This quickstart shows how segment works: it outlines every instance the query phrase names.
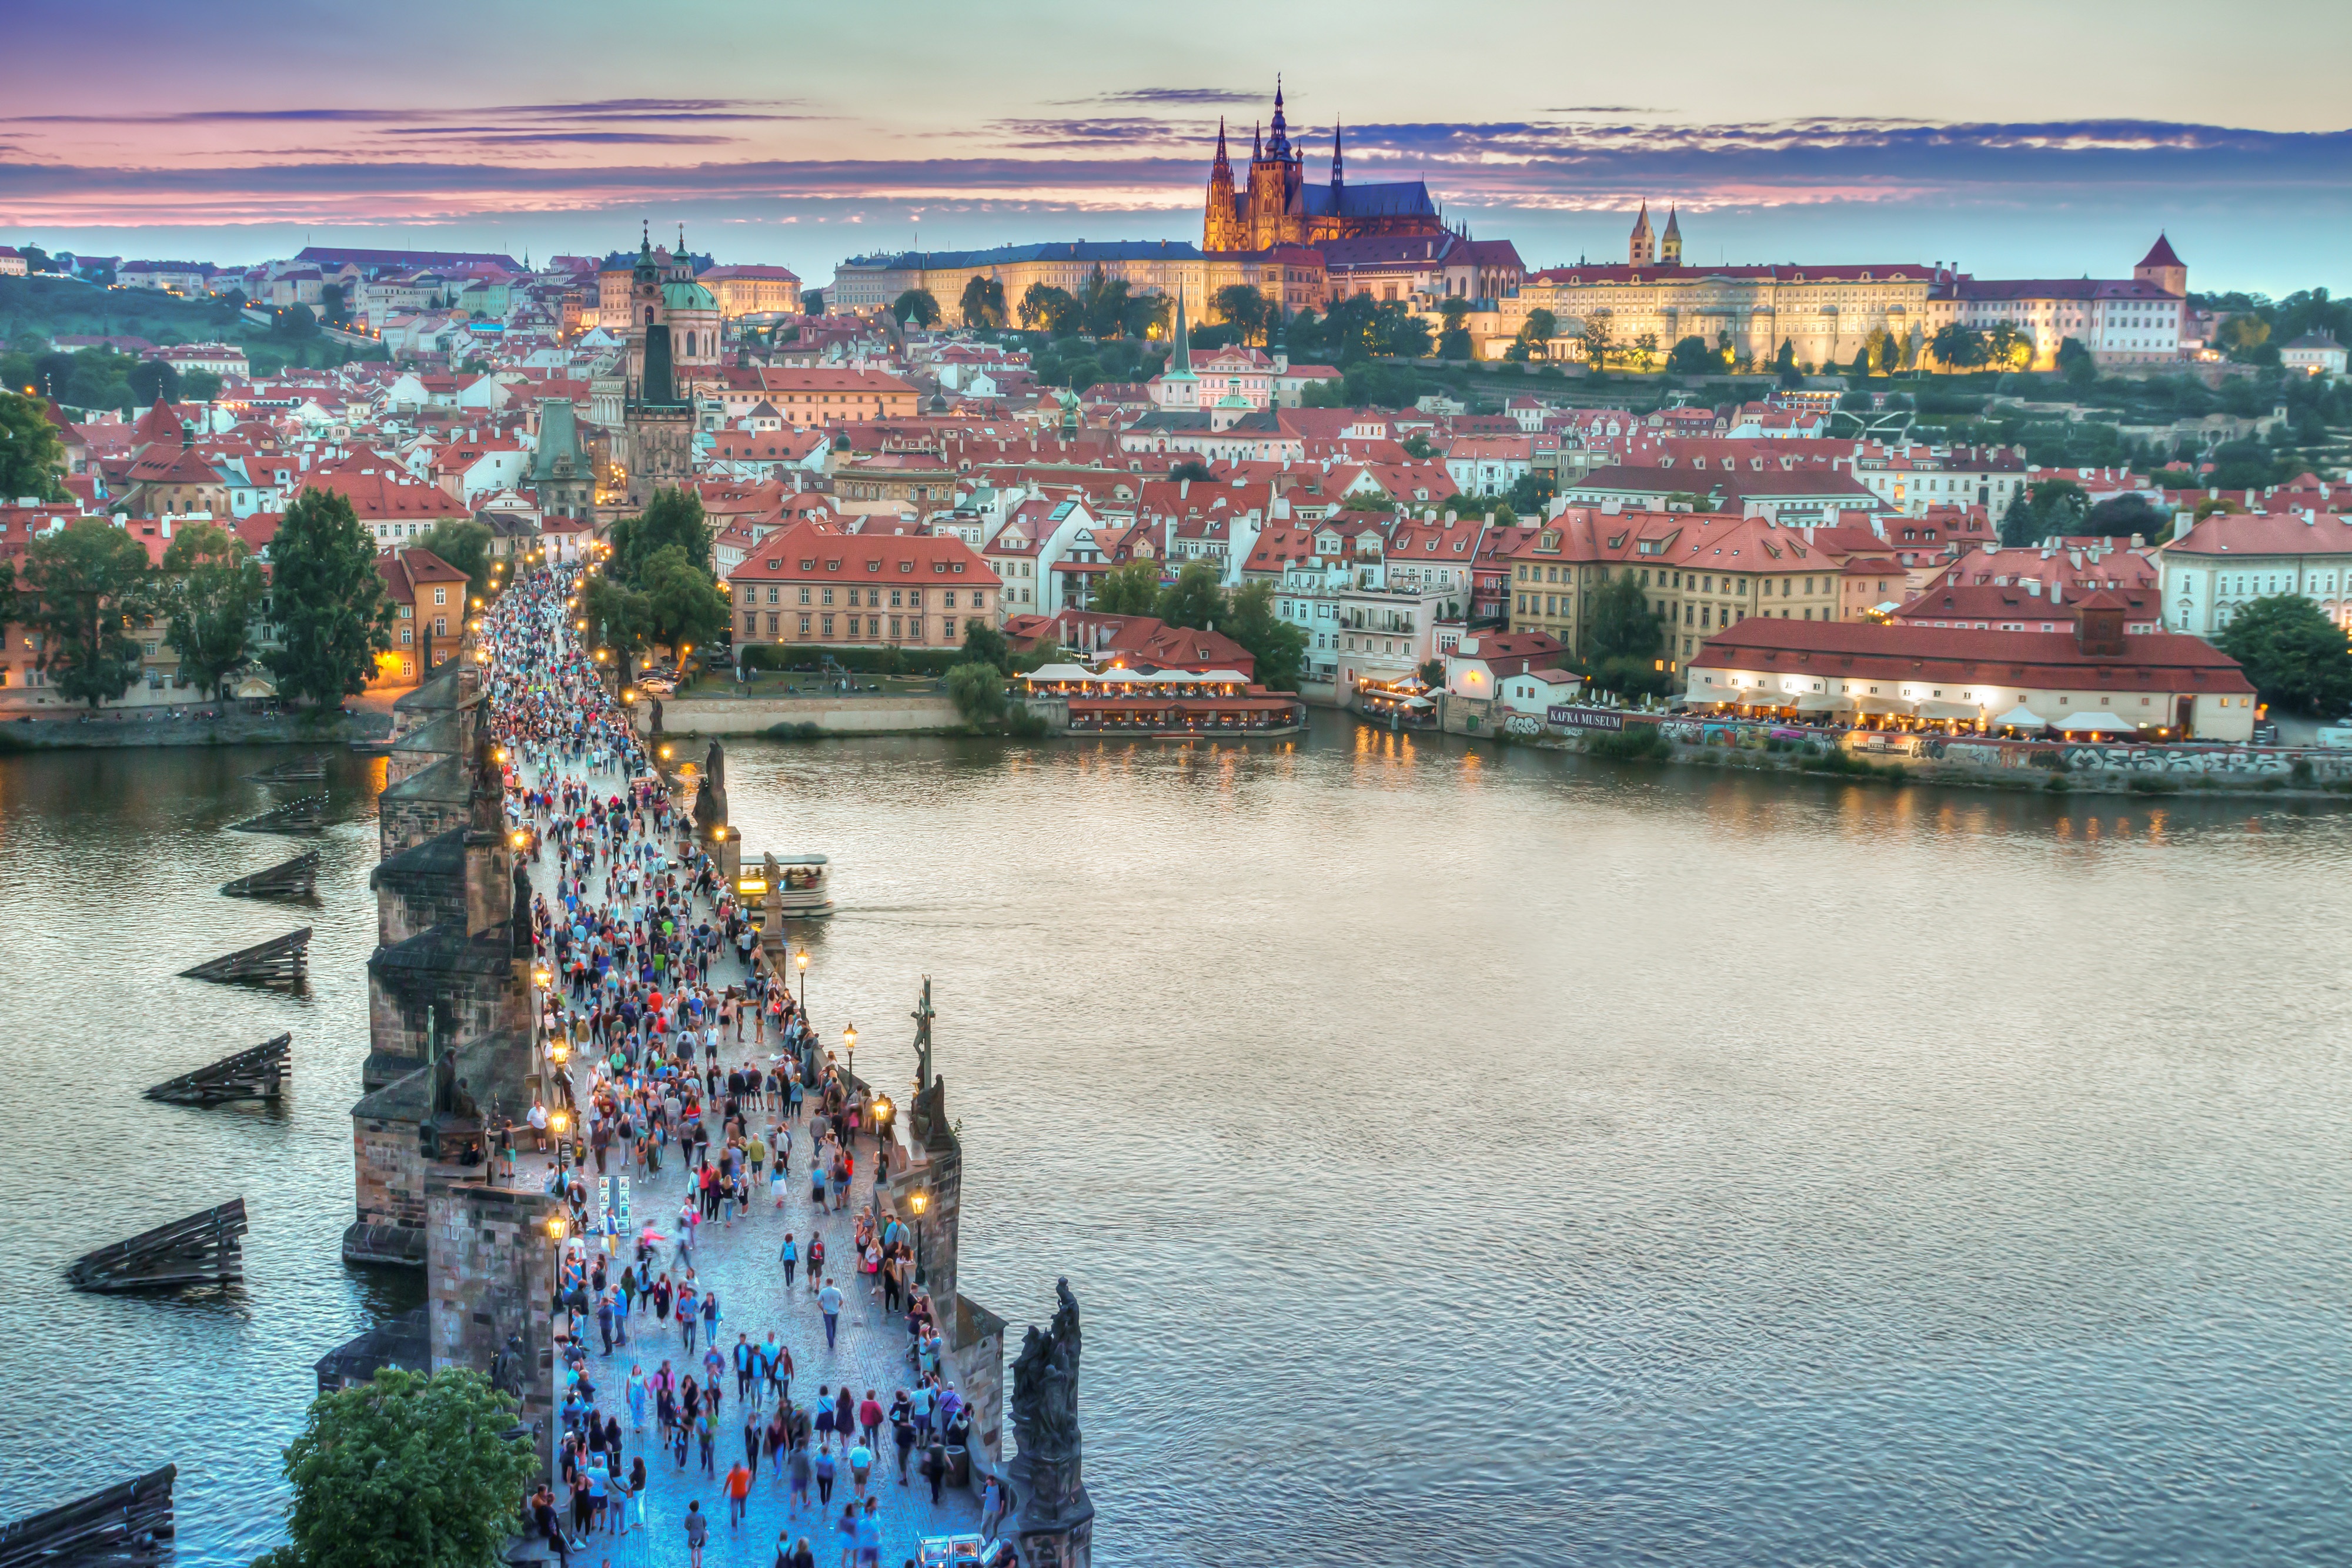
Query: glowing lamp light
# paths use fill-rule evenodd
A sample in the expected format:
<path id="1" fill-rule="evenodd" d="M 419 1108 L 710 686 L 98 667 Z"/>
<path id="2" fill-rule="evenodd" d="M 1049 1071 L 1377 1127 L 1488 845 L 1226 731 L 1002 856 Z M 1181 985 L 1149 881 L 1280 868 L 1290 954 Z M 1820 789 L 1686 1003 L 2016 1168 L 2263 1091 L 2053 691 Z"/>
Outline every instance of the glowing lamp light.
<path id="1" fill-rule="evenodd" d="M 552 1113 L 550 1119 L 551 1130 L 560 1134 L 568 1131 L 569 1118 L 565 1113 L 559 1111 Z"/>
<path id="2" fill-rule="evenodd" d="M 519 849 L 525 847 L 529 841 L 529 835 L 527 831 L 519 829 L 510 833 L 510 842 L 513 847 Z"/>
<path id="3" fill-rule="evenodd" d="M 568 1222 L 562 1214 L 551 1215 L 547 1222 L 547 1228 L 551 1238 L 559 1240 L 562 1239 L 568 1228 Z"/>
<path id="4" fill-rule="evenodd" d="M 887 1125 L 895 1113 L 895 1106 L 887 1095 L 878 1095 L 874 1103 L 872 1109 L 875 1121 L 878 1126 Z"/>
<path id="5" fill-rule="evenodd" d="M 662 759 L 668 759 L 672 755 L 672 747 L 667 744 L 660 747 L 659 755 Z"/>
<path id="6" fill-rule="evenodd" d="M 809 956 L 804 948 L 796 953 L 795 961 L 799 969 L 804 974 L 809 963 Z"/>
<path id="7" fill-rule="evenodd" d="M 568 1041 L 559 1037 L 551 1043 L 548 1054 L 551 1061 L 561 1067 L 568 1061 L 570 1051 Z"/>
<path id="8" fill-rule="evenodd" d="M 853 1051 L 856 1041 L 856 1032 L 853 1023 L 845 1027 L 844 1034 L 844 1043 L 846 1050 Z"/>
<path id="9" fill-rule="evenodd" d="M 908 1195 L 909 1207 L 916 1216 L 919 1217 L 925 1213 L 928 1207 L 929 1197 L 927 1189 L 918 1188 Z"/>

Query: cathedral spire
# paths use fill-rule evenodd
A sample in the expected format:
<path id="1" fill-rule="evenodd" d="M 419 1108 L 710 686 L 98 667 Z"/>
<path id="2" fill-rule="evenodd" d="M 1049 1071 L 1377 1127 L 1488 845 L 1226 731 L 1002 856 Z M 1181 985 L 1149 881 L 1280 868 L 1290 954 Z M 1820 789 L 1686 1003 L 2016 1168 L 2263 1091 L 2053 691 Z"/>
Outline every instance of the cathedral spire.
<path id="1" fill-rule="evenodd" d="M 1224 117 L 1221 115 L 1213 169 L 1229 169 L 1229 165 L 1226 142 L 1226 129 Z"/>
<path id="2" fill-rule="evenodd" d="M 1263 142 L 1260 132 L 1261 129 L 1259 122 L 1254 122 L 1253 131 L 1253 162 L 1263 162 L 1265 157 Z"/>
<path id="3" fill-rule="evenodd" d="M 1331 162 L 1330 184 L 1336 190 L 1344 185 L 1342 140 L 1342 129 L 1335 119 L 1334 136 L 1334 145 Z"/>

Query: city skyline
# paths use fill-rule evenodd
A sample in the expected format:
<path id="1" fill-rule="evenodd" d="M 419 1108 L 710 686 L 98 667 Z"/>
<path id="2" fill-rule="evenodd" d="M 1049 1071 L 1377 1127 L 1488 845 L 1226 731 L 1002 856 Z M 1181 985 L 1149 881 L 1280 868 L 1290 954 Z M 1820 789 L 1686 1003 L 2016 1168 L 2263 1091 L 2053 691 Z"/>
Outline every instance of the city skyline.
<path id="1" fill-rule="evenodd" d="M 289 253 L 306 241 L 547 254 L 613 249 L 648 220 L 730 261 L 780 261 L 818 284 L 849 254 L 1085 237 L 1196 239 L 1201 193 L 1220 116 L 1241 140 L 1269 112 L 1278 70 L 1309 168 L 1328 158 L 1334 122 L 1345 125 L 1351 177 L 1424 179 L 1453 221 L 1516 243 L 1531 267 L 1619 255 L 1636 205 L 1680 206 L 1692 263 L 1848 259 L 1954 263 L 1982 275 L 2068 276 L 2124 267 L 2164 229 L 2204 286 L 2284 291 L 2341 280 L 2332 235 L 2352 218 L 2352 137 L 2338 105 L 2241 72 L 2216 78 L 2164 7 L 2077 4 L 2054 40 L 2046 14 L 2001 0 L 1965 14 L 1881 16 L 1833 0 L 1781 10 L 1759 35 L 1747 8 L 1707 5 L 1676 29 L 1667 64 L 1645 18 L 1464 6 L 1442 31 L 1402 6 L 1263 16 L 1217 3 L 1188 9 L 1179 38 L 1160 16 L 1034 5 L 984 35 L 936 5 L 899 3 L 856 23 L 820 12 L 777 21 L 733 3 L 666 14 L 655 37 L 631 39 L 642 14 L 606 3 L 474 15 L 433 0 L 398 15 L 331 13 L 286 27 L 279 13 L 236 3 L 211 24 L 150 3 L 29 16 L 12 26 L 23 74 L 0 132 L 0 225 L 15 244 L 235 262 Z M 2314 64 L 2352 54 L 2352 24 L 2336 8 L 2282 0 L 2263 15 Z M 959 33 L 950 61 L 909 58 L 908 40 Z M 88 69 L 92 38 L 102 36 L 110 69 Z"/>

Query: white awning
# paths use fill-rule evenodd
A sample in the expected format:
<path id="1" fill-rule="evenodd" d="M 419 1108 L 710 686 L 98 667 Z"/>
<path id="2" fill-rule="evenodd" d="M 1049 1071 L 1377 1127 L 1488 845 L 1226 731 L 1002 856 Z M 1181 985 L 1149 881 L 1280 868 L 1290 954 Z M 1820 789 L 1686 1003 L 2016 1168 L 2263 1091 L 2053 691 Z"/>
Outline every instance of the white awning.
<path id="1" fill-rule="evenodd" d="M 1842 699 L 1826 692 L 1809 692 L 1798 695 L 1794 706 L 1800 713 L 1822 713 L 1834 711 L 1842 706 Z"/>
<path id="2" fill-rule="evenodd" d="M 1777 708 L 1790 706 L 1794 700 L 1791 694 L 1773 688 L 1755 687 L 1743 692 L 1738 699 L 1741 706 Z"/>
<path id="3" fill-rule="evenodd" d="M 1097 678 L 1092 673 L 1075 664 L 1056 664 L 1043 666 L 1028 674 L 1026 678 L 1034 683 L 1075 682 L 1087 682 Z"/>
<path id="4" fill-rule="evenodd" d="M 1864 714 L 1888 716 L 1909 714 L 1915 706 L 1907 699 L 1871 695 L 1853 695 L 1845 699 L 1858 711 Z"/>
<path id="5" fill-rule="evenodd" d="M 2021 704 L 1990 721 L 1995 727 L 2036 730 L 2047 727 L 2045 722 Z"/>
<path id="6" fill-rule="evenodd" d="M 1937 699 L 1920 699 L 1916 705 L 1918 716 L 1930 719 L 1973 720 L 1981 716 L 1980 706 L 1967 703 Z"/>
<path id="7" fill-rule="evenodd" d="M 2132 733 L 2137 727 L 2108 712 L 2091 713 L 2086 712 L 2073 715 L 2051 727 L 2065 732 Z"/>

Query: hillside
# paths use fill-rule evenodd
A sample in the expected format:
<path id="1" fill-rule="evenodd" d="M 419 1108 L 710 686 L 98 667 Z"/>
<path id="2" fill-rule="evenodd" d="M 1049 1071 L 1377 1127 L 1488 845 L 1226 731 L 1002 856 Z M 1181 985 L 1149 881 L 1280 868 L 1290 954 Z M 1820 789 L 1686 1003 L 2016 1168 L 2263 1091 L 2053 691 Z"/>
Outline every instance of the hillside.
<path id="1" fill-rule="evenodd" d="M 246 320 L 227 299 L 187 299 L 146 289 L 106 288 L 59 277 L 0 277 L 0 340 L 8 350 L 37 358 L 56 337 L 66 335 L 136 336 L 161 345 L 187 342 L 225 341 L 245 344 L 258 373 L 269 373 L 287 365 L 331 366 L 352 357 L 337 345 L 320 339 L 289 340 Z"/>

